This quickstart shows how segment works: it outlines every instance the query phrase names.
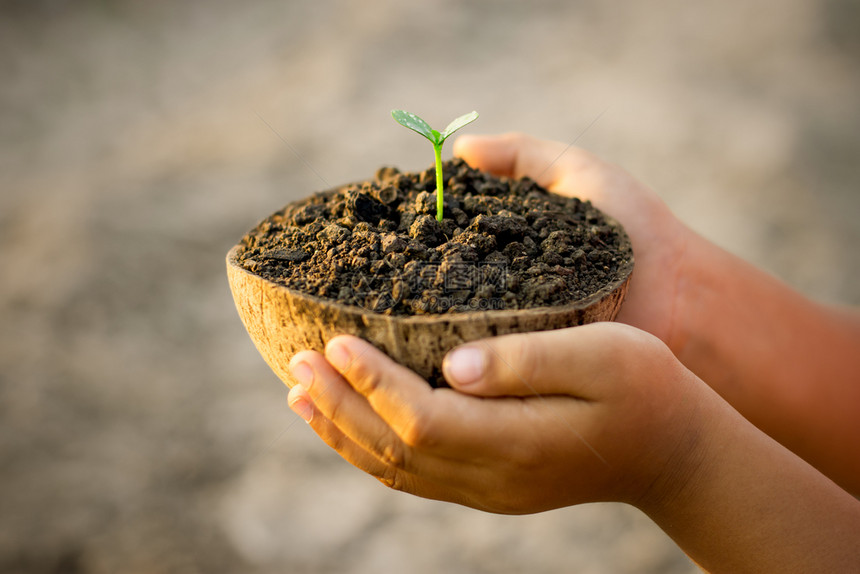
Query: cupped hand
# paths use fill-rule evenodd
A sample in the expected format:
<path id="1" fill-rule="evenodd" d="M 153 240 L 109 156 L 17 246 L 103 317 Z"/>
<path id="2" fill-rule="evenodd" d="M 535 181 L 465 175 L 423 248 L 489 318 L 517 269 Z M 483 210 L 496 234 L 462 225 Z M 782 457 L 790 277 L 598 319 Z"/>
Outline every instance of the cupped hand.
<path id="1" fill-rule="evenodd" d="M 635 268 L 627 299 L 617 319 L 650 332 L 677 351 L 673 333 L 673 317 L 677 310 L 678 283 L 683 273 L 685 251 L 692 232 L 678 220 L 656 194 L 621 169 L 602 160 L 585 150 L 557 142 L 541 140 L 522 134 L 507 134 L 496 136 L 463 135 L 454 142 L 454 153 L 474 167 L 497 174 L 516 178 L 527 176 L 553 192 L 586 200 L 616 219 L 625 227 L 634 246 Z"/>
<path id="2" fill-rule="evenodd" d="M 297 383 L 288 396 L 291 407 L 307 420 L 316 433 L 347 460 L 391 487 L 424 497 L 449 501 L 496 513 L 530 513 L 590 501 L 639 501 L 672 487 L 663 470 L 678 467 L 696 441 L 678 441 L 678 436 L 696 436 L 687 427 L 697 419 L 689 414 L 697 402 L 684 398 L 698 385 L 658 339 L 626 325 L 602 323 L 575 328 L 487 339 L 459 347 L 447 355 L 442 371 L 454 389 L 433 389 L 415 373 L 399 365 L 365 341 L 349 336 L 338 336 L 327 345 L 325 355 L 307 350 L 295 355 L 290 366 Z"/>

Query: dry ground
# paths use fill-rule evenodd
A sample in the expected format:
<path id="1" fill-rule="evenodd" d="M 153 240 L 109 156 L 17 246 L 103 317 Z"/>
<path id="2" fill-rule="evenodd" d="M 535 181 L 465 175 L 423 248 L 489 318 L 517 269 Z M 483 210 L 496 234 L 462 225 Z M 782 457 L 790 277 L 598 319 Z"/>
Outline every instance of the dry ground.
<path id="1" fill-rule="evenodd" d="M 286 409 L 284 388 L 259 358 L 237 318 L 226 284 L 222 256 L 247 228 L 282 204 L 317 189 L 369 176 L 382 163 L 415 170 L 430 165 L 429 149 L 389 120 L 393 106 L 413 110 L 437 124 L 475 108 L 483 115 L 472 132 L 524 131 L 569 143 L 600 115 L 577 143 L 624 166 L 655 188 L 681 217 L 709 238 L 764 267 L 814 297 L 858 305 L 860 65 L 856 2 L 801 0 L 605 2 L 426 2 L 299 0 L 139 2 L 0 1 L 0 452 L 0 572 L 80 573 L 561 572 L 667 573 L 696 571 L 668 538 L 636 510 L 616 505 L 591 505 L 528 517 L 499 517 L 390 492 L 337 458 Z"/>

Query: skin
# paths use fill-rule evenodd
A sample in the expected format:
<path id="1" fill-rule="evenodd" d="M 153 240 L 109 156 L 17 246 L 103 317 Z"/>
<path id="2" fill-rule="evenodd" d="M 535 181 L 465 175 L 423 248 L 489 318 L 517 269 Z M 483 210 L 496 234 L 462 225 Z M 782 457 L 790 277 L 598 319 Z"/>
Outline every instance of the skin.
<path id="1" fill-rule="evenodd" d="M 775 278 L 702 238 L 678 220 L 656 194 L 623 171 L 583 150 L 518 134 L 490 137 L 462 136 L 455 144 L 455 153 L 479 168 L 514 177 L 531 176 L 553 192 L 585 198 L 623 223 L 633 243 L 637 263 L 629 294 L 617 320 L 653 334 L 666 343 L 681 362 L 710 385 L 749 420 L 856 495 L 860 495 L 860 459 L 850 445 L 860 437 L 860 313 L 857 309 L 823 305 L 804 297 Z"/>
<path id="2" fill-rule="evenodd" d="M 554 191 L 586 198 L 624 223 L 633 242 L 638 266 L 619 322 L 489 339 L 461 346 L 448 354 L 442 369 L 452 389 L 436 389 L 368 344 L 348 335 L 331 340 L 324 354 L 304 350 L 292 359 L 289 403 L 326 442 L 350 462 L 394 489 L 498 513 L 532 513 L 591 501 L 620 501 L 642 509 L 706 570 L 728 572 L 854 571 L 860 564 L 860 503 L 793 451 L 799 453 L 846 487 L 860 484 L 854 446 L 860 438 L 857 352 L 860 336 L 856 314 L 811 303 L 772 278 L 707 243 L 678 222 L 657 196 L 622 171 L 581 150 L 514 134 L 489 138 L 461 137 L 454 152 L 478 167 L 511 176 L 530 175 Z M 757 303 L 743 307 L 739 292 Z"/>

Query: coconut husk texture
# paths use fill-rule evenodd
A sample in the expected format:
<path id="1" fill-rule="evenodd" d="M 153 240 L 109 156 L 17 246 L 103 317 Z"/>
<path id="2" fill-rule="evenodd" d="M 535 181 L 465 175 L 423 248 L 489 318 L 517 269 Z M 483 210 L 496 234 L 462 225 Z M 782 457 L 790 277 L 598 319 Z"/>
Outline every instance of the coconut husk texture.
<path id="1" fill-rule="evenodd" d="M 505 334 L 549 330 L 615 319 L 626 295 L 634 263 L 630 241 L 620 224 L 585 202 L 552 194 L 530 180 L 511 180 L 482 173 L 456 160 L 446 163 L 449 184 L 459 192 L 445 197 L 445 219 L 436 231 L 425 212 L 433 179 L 431 170 L 408 175 L 389 168 L 380 170 L 374 180 L 342 186 L 291 204 L 267 217 L 226 255 L 228 279 L 239 315 L 256 347 L 273 371 L 288 385 L 294 384 L 287 368 L 293 355 L 303 349 L 323 350 L 327 342 L 340 333 L 361 337 L 435 386 L 446 386 L 440 368 L 445 353 L 462 343 Z M 426 305 L 427 293 L 440 294 L 440 277 L 431 277 L 429 285 L 413 284 L 411 300 L 393 300 L 384 285 L 400 280 L 416 264 L 407 257 L 419 258 L 441 274 L 444 269 L 490 262 L 511 272 L 508 288 L 485 310 L 474 293 L 487 293 L 487 286 L 455 290 L 452 302 L 441 308 Z M 379 285 L 358 282 L 374 290 L 364 299 L 342 286 L 344 275 L 358 258 Z M 373 219 L 337 206 L 364 205 L 372 200 Z M 359 238 L 363 257 L 350 255 L 351 242 Z M 381 239 L 375 252 L 366 246 L 376 233 Z M 385 245 L 401 244 L 400 253 L 386 252 Z M 308 275 L 329 275 L 308 285 Z M 318 259 L 325 271 L 306 267 Z M 536 293 L 550 300 L 545 306 L 535 299 Z M 309 205 L 319 218 L 308 221 Z M 576 227 L 569 236 L 563 234 L 566 225 Z M 500 222 L 504 233 L 487 225 Z M 391 260 L 402 268 L 388 268 Z"/>

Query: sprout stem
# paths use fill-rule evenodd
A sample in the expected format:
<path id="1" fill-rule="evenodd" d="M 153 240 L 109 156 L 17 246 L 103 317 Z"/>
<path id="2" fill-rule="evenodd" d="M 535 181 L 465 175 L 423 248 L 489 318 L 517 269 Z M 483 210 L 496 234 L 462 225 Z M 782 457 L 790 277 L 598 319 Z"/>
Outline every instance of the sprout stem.
<path id="1" fill-rule="evenodd" d="M 427 122 L 414 114 L 401 110 L 391 110 L 392 117 L 400 124 L 418 133 L 430 141 L 434 148 L 437 190 L 437 221 L 441 223 L 443 219 L 443 171 L 441 157 L 441 149 L 444 142 L 451 134 L 477 119 L 478 113 L 474 111 L 457 118 L 448 125 L 443 132 L 432 129 Z"/>
<path id="2" fill-rule="evenodd" d="M 438 145 L 434 144 L 436 175 L 436 193 L 437 215 L 436 217 L 437 221 L 442 222 L 443 218 L 443 170 L 441 156 L 441 143 Z"/>

